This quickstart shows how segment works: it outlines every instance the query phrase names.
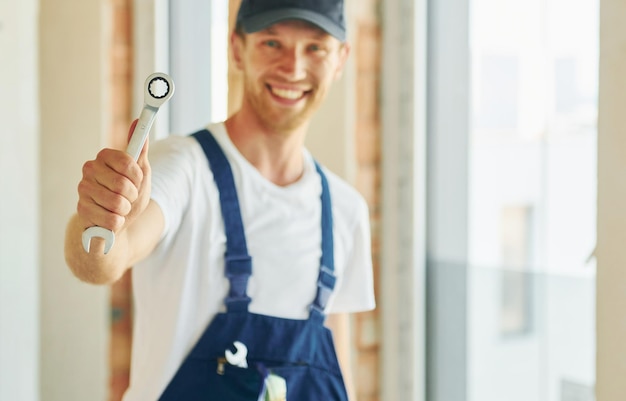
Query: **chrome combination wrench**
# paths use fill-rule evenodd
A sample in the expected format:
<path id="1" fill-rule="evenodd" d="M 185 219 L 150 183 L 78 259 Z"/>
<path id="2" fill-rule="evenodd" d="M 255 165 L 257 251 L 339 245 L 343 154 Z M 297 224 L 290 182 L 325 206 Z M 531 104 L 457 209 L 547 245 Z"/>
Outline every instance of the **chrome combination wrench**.
<path id="1" fill-rule="evenodd" d="M 147 138 L 159 108 L 172 96 L 175 88 L 174 83 L 170 77 L 163 73 L 153 73 L 145 80 L 144 97 L 144 105 L 138 121 L 134 129 L 127 147 L 126 152 L 137 161 Z M 95 237 L 103 238 L 105 242 L 104 254 L 108 253 L 114 244 L 115 236 L 111 230 L 97 226 L 93 226 L 86 229 L 82 235 L 82 241 L 83 247 L 88 254 L 90 250 L 91 239 Z"/>

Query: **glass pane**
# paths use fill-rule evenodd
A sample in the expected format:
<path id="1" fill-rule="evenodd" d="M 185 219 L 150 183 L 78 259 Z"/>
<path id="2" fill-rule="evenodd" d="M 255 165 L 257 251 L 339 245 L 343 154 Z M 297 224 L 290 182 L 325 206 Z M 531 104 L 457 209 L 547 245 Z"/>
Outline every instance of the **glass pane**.
<path id="1" fill-rule="evenodd" d="M 468 362 L 468 401 L 592 401 L 595 376 L 595 264 L 591 257 L 595 244 L 596 220 L 596 141 L 598 45 L 598 0 L 471 0 L 471 109 L 469 191 Z"/>

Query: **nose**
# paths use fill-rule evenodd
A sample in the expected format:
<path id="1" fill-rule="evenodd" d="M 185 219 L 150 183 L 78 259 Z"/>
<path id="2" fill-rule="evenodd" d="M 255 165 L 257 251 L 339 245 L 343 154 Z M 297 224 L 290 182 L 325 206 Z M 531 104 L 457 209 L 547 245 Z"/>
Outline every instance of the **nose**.
<path id="1" fill-rule="evenodd" d="M 286 49 L 282 55 L 279 66 L 279 73 L 285 78 L 291 81 L 296 81 L 304 79 L 306 76 L 306 68 L 307 62 L 304 54 L 296 48 Z"/>

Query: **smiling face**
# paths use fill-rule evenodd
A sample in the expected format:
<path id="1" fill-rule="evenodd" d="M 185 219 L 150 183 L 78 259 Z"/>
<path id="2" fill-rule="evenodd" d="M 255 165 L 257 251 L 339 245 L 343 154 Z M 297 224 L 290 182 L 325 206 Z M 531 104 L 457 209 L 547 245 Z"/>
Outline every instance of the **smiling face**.
<path id="1" fill-rule="evenodd" d="M 277 132 L 291 132 L 304 126 L 319 107 L 326 95 L 333 81 L 339 78 L 349 51 L 348 46 L 315 26 L 301 21 L 292 20 L 275 24 L 262 31 L 242 35 L 234 33 L 232 39 L 234 59 L 237 66 L 243 73 L 244 89 L 242 111 L 252 113 L 265 128 Z"/>

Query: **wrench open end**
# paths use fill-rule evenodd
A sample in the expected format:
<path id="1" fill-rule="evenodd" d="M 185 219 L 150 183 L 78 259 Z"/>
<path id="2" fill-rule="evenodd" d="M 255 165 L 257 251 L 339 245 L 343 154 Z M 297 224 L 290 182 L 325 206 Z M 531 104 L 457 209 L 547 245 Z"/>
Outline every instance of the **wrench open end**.
<path id="1" fill-rule="evenodd" d="M 113 232 L 105 228 L 100 227 L 96 226 L 92 226 L 85 230 L 82 234 L 82 242 L 84 250 L 88 253 L 90 252 L 90 247 L 91 239 L 95 237 L 103 238 L 105 241 L 104 253 L 105 255 L 109 252 L 113 245 L 115 240 L 115 236 Z"/>
<path id="2" fill-rule="evenodd" d="M 247 359 L 248 349 L 244 344 L 236 340 L 233 345 L 237 351 L 233 354 L 228 348 L 225 352 L 225 357 L 228 363 L 232 365 L 244 368 L 248 368 Z"/>

